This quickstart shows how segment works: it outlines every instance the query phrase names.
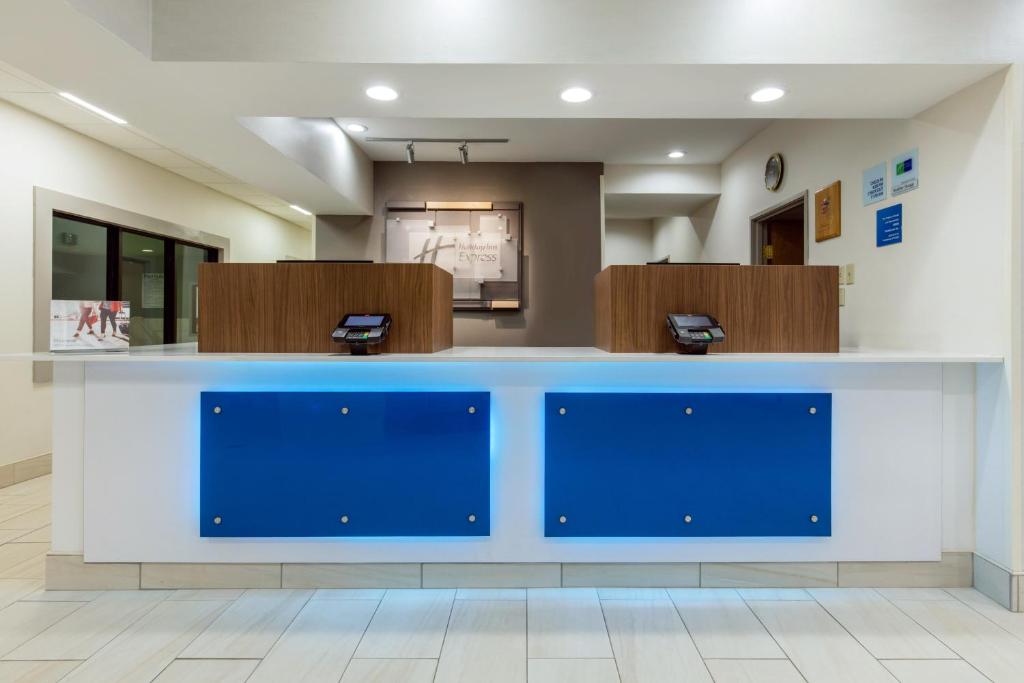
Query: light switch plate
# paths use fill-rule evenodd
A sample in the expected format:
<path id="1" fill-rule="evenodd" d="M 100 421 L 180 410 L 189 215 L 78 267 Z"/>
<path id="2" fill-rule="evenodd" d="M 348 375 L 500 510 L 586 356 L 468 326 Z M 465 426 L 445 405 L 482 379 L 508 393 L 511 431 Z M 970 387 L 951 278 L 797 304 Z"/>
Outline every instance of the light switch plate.
<path id="1" fill-rule="evenodd" d="M 846 284 L 850 285 L 854 284 L 855 280 L 855 271 L 854 264 L 851 263 L 846 265 Z"/>
<path id="2" fill-rule="evenodd" d="M 845 287 L 839 287 L 839 306 L 841 307 L 845 306 Z"/>

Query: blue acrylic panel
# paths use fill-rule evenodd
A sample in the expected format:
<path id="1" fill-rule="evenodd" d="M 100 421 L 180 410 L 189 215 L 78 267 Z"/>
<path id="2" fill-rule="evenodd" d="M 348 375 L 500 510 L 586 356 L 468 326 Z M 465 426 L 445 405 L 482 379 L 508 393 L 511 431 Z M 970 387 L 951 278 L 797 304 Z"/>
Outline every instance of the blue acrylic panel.
<path id="1" fill-rule="evenodd" d="M 490 396 L 487 392 L 203 392 L 201 397 L 200 532 L 203 537 L 460 536 L 485 536 L 489 534 Z"/>
<path id="2" fill-rule="evenodd" d="M 549 537 L 728 537 L 829 536 L 831 532 L 831 394 L 817 393 L 547 393 L 545 401 L 545 535 Z"/>

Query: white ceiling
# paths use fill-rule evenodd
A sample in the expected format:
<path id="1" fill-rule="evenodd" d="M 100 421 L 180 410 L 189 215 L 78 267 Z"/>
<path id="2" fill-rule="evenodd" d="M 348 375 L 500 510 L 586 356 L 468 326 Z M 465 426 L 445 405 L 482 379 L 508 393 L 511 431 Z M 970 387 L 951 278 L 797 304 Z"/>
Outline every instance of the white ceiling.
<path id="1" fill-rule="evenodd" d="M 493 118 L 488 119 L 384 118 L 338 117 L 339 125 L 357 122 L 369 127 L 365 133 L 349 133 L 351 137 L 371 159 L 383 161 L 405 161 L 405 144 L 393 142 L 366 142 L 368 137 L 473 138 L 510 138 L 507 144 L 470 144 L 470 160 L 519 162 L 542 161 L 600 162 L 622 164 L 708 164 L 717 164 L 771 122 L 763 119 L 582 119 L 578 118 L 526 119 Z M 416 143 L 416 159 L 424 161 L 457 161 L 456 144 Z M 679 160 L 668 159 L 666 154 L 673 149 L 686 150 L 687 156 Z"/>

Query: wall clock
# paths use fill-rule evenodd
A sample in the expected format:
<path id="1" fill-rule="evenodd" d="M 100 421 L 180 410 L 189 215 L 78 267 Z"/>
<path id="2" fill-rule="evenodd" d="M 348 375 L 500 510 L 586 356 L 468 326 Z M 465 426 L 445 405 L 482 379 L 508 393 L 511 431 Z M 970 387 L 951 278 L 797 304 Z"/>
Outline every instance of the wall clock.
<path id="1" fill-rule="evenodd" d="M 766 189 L 773 192 L 777 190 L 781 184 L 784 172 L 784 164 L 781 154 L 777 153 L 771 155 L 765 165 L 764 180 Z"/>

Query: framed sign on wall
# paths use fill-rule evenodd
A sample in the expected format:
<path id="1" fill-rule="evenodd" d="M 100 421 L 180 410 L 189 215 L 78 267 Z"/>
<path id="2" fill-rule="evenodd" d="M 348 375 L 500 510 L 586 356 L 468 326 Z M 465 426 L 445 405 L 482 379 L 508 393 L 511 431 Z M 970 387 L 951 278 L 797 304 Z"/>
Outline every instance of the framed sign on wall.
<path id="1" fill-rule="evenodd" d="M 841 236 L 841 182 L 837 180 L 829 185 L 816 191 L 814 196 L 815 222 L 815 241 L 819 242 Z"/>
<path id="2" fill-rule="evenodd" d="M 522 241 L 522 202 L 466 202 L 425 201 L 421 202 L 391 201 L 386 203 L 385 261 L 395 263 L 433 263 L 453 274 L 454 289 L 453 298 L 455 310 L 519 310 L 521 305 Z"/>

